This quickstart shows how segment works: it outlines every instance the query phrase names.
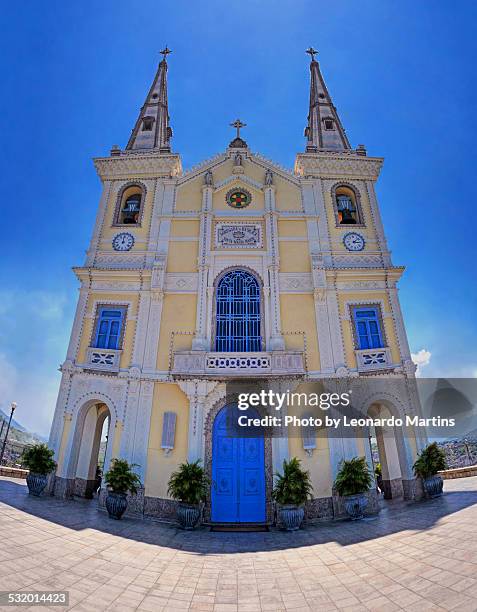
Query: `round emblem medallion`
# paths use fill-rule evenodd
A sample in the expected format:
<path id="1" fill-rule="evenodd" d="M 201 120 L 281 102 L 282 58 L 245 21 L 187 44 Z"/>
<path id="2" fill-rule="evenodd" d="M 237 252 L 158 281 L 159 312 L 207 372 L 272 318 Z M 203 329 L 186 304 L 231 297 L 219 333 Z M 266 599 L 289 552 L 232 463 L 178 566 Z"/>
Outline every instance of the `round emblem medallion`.
<path id="1" fill-rule="evenodd" d="M 228 192 L 226 196 L 226 200 L 228 205 L 234 208 L 244 208 L 250 204 L 252 199 L 251 195 L 249 192 L 242 189 L 235 189 Z"/>

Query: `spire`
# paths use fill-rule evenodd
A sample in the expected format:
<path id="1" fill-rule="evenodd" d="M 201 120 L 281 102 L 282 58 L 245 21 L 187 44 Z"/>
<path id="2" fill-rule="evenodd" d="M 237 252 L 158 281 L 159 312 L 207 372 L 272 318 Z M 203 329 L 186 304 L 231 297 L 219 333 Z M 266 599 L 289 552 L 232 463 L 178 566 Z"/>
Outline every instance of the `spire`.
<path id="1" fill-rule="evenodd" d="M 171 153 L 170 140 L 172 136 L 172 130 L 169 125 L 169 120 L 167 90 L 167 55 L 172 52 L 167 47 L 159 52 L 164 56 L 159 65 L 157 72 L 144 104 L 141 109 L 139 116 L 127 145 L 126 150 L 153 150 L 166 153 Z"/>
<path id="2" fill-rule="evenodd" d="M 306 52 L 311 56 L 310 71 L 310 96 L 308 120 L 308 125 L 305 130 L 305 135 L 307 139 L 306 152 L 328 151 L 326 150 L 336 151 L 349 150 L 351 147 L 342 125 L 322 77 L 318 61 L 315 60 L 315 56 L 318 52 L 311 47 Z"/>

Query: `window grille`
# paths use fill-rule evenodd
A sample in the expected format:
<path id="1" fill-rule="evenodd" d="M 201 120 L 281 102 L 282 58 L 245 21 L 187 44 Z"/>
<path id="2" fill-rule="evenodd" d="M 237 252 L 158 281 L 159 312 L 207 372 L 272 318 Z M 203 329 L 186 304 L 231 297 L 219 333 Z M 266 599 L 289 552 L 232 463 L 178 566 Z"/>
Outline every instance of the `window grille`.
<path id="1" fill-rule="evenodd" d="M 219 352 L 257 352 L 262 351 L 260 301 L 260 288 L 257 279 L 251 274 L 242 270 L 234 270 L 225 275 L 218 284 L 216 298 L 216 333 L 215 350 Z"/>

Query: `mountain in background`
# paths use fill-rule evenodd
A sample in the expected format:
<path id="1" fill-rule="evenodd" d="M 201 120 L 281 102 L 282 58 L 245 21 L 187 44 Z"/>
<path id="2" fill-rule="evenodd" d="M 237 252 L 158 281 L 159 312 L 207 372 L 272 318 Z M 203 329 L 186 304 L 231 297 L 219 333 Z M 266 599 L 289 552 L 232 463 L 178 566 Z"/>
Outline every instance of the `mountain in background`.
<path id="1" fill-rule="evenodd" d="M 8 439 L 13 442 L 15 441 L 24 444 L 32 444 L 40 442 L 47 442 L 46 438 L 37 433 L 28 431 L 27 428 L 13 418 L 11 424 Z M 5 435 L 9 417 L 1 408 L 0 411 L 0 430 L 1 428 L 2 421 L 5 421 L 5 425 L 2 434 L 2 442 Z"/>

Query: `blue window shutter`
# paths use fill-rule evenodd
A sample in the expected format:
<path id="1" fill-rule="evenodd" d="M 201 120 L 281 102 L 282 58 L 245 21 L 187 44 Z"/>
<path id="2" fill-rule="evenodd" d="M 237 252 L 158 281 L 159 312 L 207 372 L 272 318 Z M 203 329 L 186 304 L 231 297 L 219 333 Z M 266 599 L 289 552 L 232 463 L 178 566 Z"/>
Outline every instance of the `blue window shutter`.
<path id="1" fill-rule="evenodd" d="M 377 306 L 372 308 L 356 308 L 354 311 L 354 321 L 359 350 L 367 349 L 378 348 L 383 348 L 383 336 L 380 324 L 379 309 Z"/>
<path id="2" fill-rule="evenodd" d="M 94 346 L 98 348 L 118 350 L 124 320 L 125 308 L 123 307 L 115 309 L 103 307 L 99 309 L 98 318 L 96 337 Z"/>
<path id="3" fill-rule="evenodd" d="M 176 424 L 176 418 L 177 416 L 175 412 L 164 412 L 163 422 L 162 437 L 161 448 L 165 450 L 172 450 L 174 447 L 175 434 Z"/>

